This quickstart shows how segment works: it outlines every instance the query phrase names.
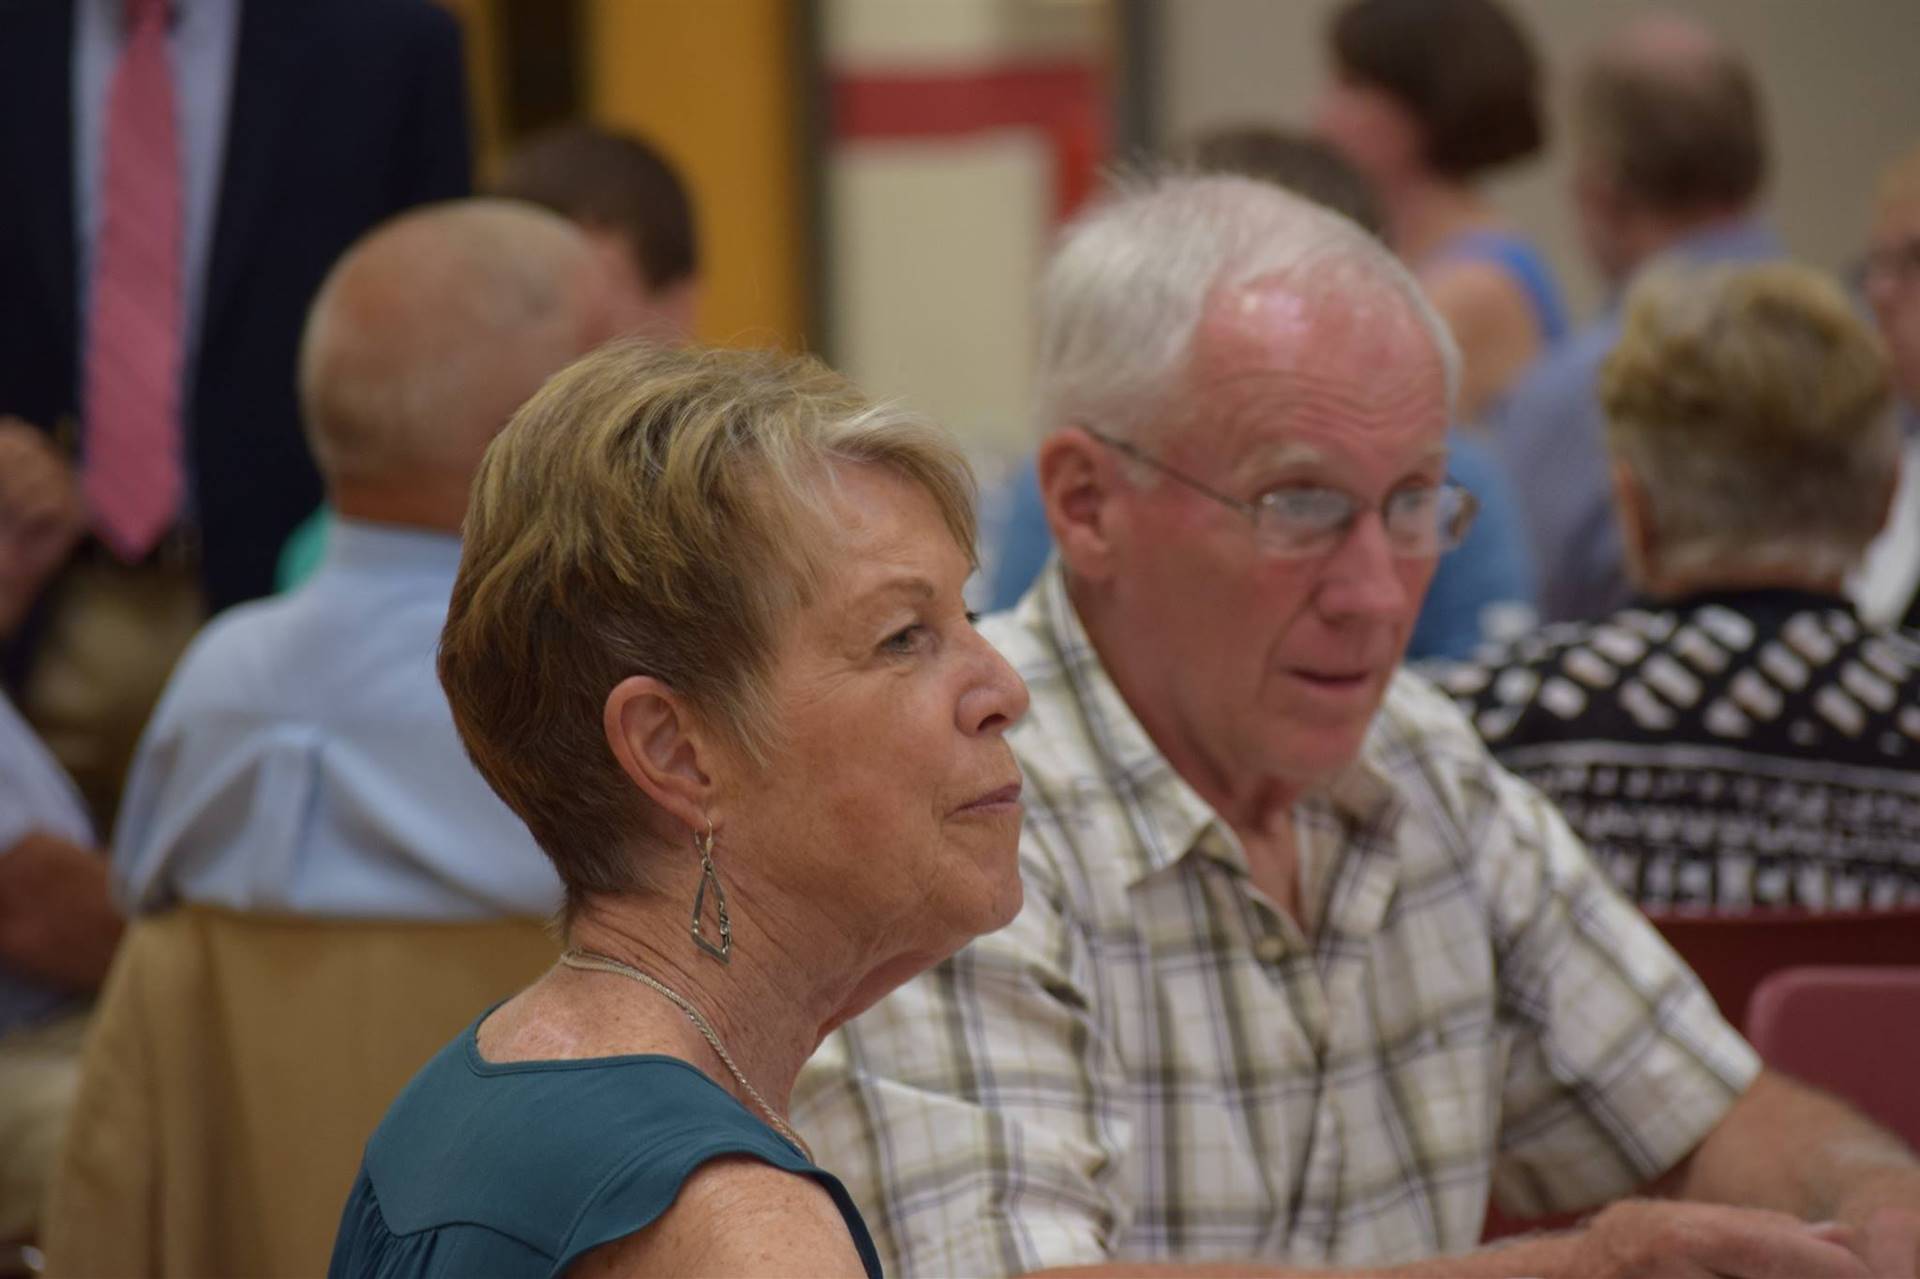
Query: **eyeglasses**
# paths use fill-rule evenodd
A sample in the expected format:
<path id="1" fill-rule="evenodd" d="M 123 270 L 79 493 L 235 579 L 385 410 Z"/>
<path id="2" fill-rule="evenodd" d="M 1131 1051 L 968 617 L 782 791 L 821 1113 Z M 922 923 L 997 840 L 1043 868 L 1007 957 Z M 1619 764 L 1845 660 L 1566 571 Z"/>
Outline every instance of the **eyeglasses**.
<path id="1" fill-rule="evenodd" d="M 1088 434 L 1108 447 L 1245 516 L 1253 526 L 1257 543 L 1268 553 L 1282 558 L 1316 558 L 1336 551 L 1366 507 L 1358 500 L 1342 490 L 1306 484 L 1279 488 L 1249 503 L 1223 493 L 1128 443 L 1089 429 Z M 1464 486 L 1447 482 L 1398 490 L 1387 497 L 1379 510 L 1394 555 L 1403 558 L 1434 557 L 1461 545 L 1478 511 L 1478 501 Z"/>

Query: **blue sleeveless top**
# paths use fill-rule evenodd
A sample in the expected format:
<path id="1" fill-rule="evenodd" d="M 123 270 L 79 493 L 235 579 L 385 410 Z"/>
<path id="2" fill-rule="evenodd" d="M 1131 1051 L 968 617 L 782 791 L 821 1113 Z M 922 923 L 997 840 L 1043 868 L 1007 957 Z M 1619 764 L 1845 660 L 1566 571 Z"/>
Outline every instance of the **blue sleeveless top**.
<path id="1" fill-rule="evenodd" d="M 1516 279 L 1531 304 L 1543 347 L 1555 344 L 1568 333 L 1568 319 L 1556 282 L 1544 258 L 1528 239 L 1513 233 L 1490 230 L 1469 231 L 1449 241 L 1430 256 L 1429 261 L 1485 261 L 1502 268 Z"/>
<path id="2" fill-rule="evenodd" d="M 689 1062 L 652 1054 L 578 1060 L 489 1063 L 479 1055 L 476 1022 L 432 1059 L 404 1089 L 367 1145 L 363 1164 L 345 1207 L 328 1274 L 336 1279 L 416 1279 L 427 1276 L 559 1276 L 586 1251 L 649 1226 L 670 1207 L 684 1182 L 706 1161 L 723 1156 L 750 1156 L 821 1183 L 838 1206 L 870 1279 L 881 1279 L 880 1264 L 866 1226 L 844 1188 Z"/>

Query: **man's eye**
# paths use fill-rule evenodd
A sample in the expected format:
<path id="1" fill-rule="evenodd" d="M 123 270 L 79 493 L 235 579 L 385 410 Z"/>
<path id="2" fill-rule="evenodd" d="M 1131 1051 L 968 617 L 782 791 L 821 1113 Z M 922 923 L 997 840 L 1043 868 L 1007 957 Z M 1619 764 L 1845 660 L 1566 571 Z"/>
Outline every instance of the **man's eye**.
<path id="1" fill-rule="evenodd" d="M 1336 490 L 1320 488 L 1295 488 L 1278 490 L 1267 495 L 1262 503 L 1284 521 L 1297 526 L 1330 527 L 1344 523 L 1352 507 L 1352 501 Z"/>
<path id="2" fill-rule="evenodd" d="M 1396 492 L 1388 499 L 1389 516 L 1419 516 L 1431 511 L 1438 503 L 1441 490 L 1436 487 L 1421 486 Z"/>

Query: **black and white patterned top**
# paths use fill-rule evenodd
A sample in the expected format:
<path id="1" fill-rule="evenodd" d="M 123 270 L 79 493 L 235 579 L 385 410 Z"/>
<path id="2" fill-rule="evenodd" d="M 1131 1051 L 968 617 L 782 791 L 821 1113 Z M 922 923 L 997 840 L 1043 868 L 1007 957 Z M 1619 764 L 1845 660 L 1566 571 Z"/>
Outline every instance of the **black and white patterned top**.
<path id="1" fill-rule="evenodd" d="M 1483 653 L 1477 661 L 1430 672 L 1464 709 L 1500 762 L 1551 797 L 1623 891 L 1648 907 L 1869 909 L 1920 903 L 1920 632 L 1872 629 L 1840 597 L 1787 590 L 1699 595 L 1673 604 L 1625 609 L 1598 623 L 1557 626 Z"/>

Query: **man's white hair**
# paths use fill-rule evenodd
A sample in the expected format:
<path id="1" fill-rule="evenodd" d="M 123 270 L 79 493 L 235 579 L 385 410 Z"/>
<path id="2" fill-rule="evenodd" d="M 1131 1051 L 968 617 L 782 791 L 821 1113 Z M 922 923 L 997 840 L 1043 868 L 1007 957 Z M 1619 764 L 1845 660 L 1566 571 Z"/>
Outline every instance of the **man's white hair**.
<path id="1" fill-rule="evenodd" d="M 1065 229 L 1041 279 L 1036 384 L 1038 424 L 1042 435 L 1075 423 L 1098 424 L 1103 431 L 1127 437 L 1165 411 L 1182 391 L 1195 333 L 1210 295 L 1264 276 L 1293 277 L 1307 290 L 1378 286 L 1403 299 L 1427 331 L 1444 366 L 1449 412 L 1457 399 L 1461 360 L 1455 340 L 1409 270 L 1374 238 L 1343 216 L 1267 182 L 1237 176 L 1164 173 L 1126 177 Z"/>

